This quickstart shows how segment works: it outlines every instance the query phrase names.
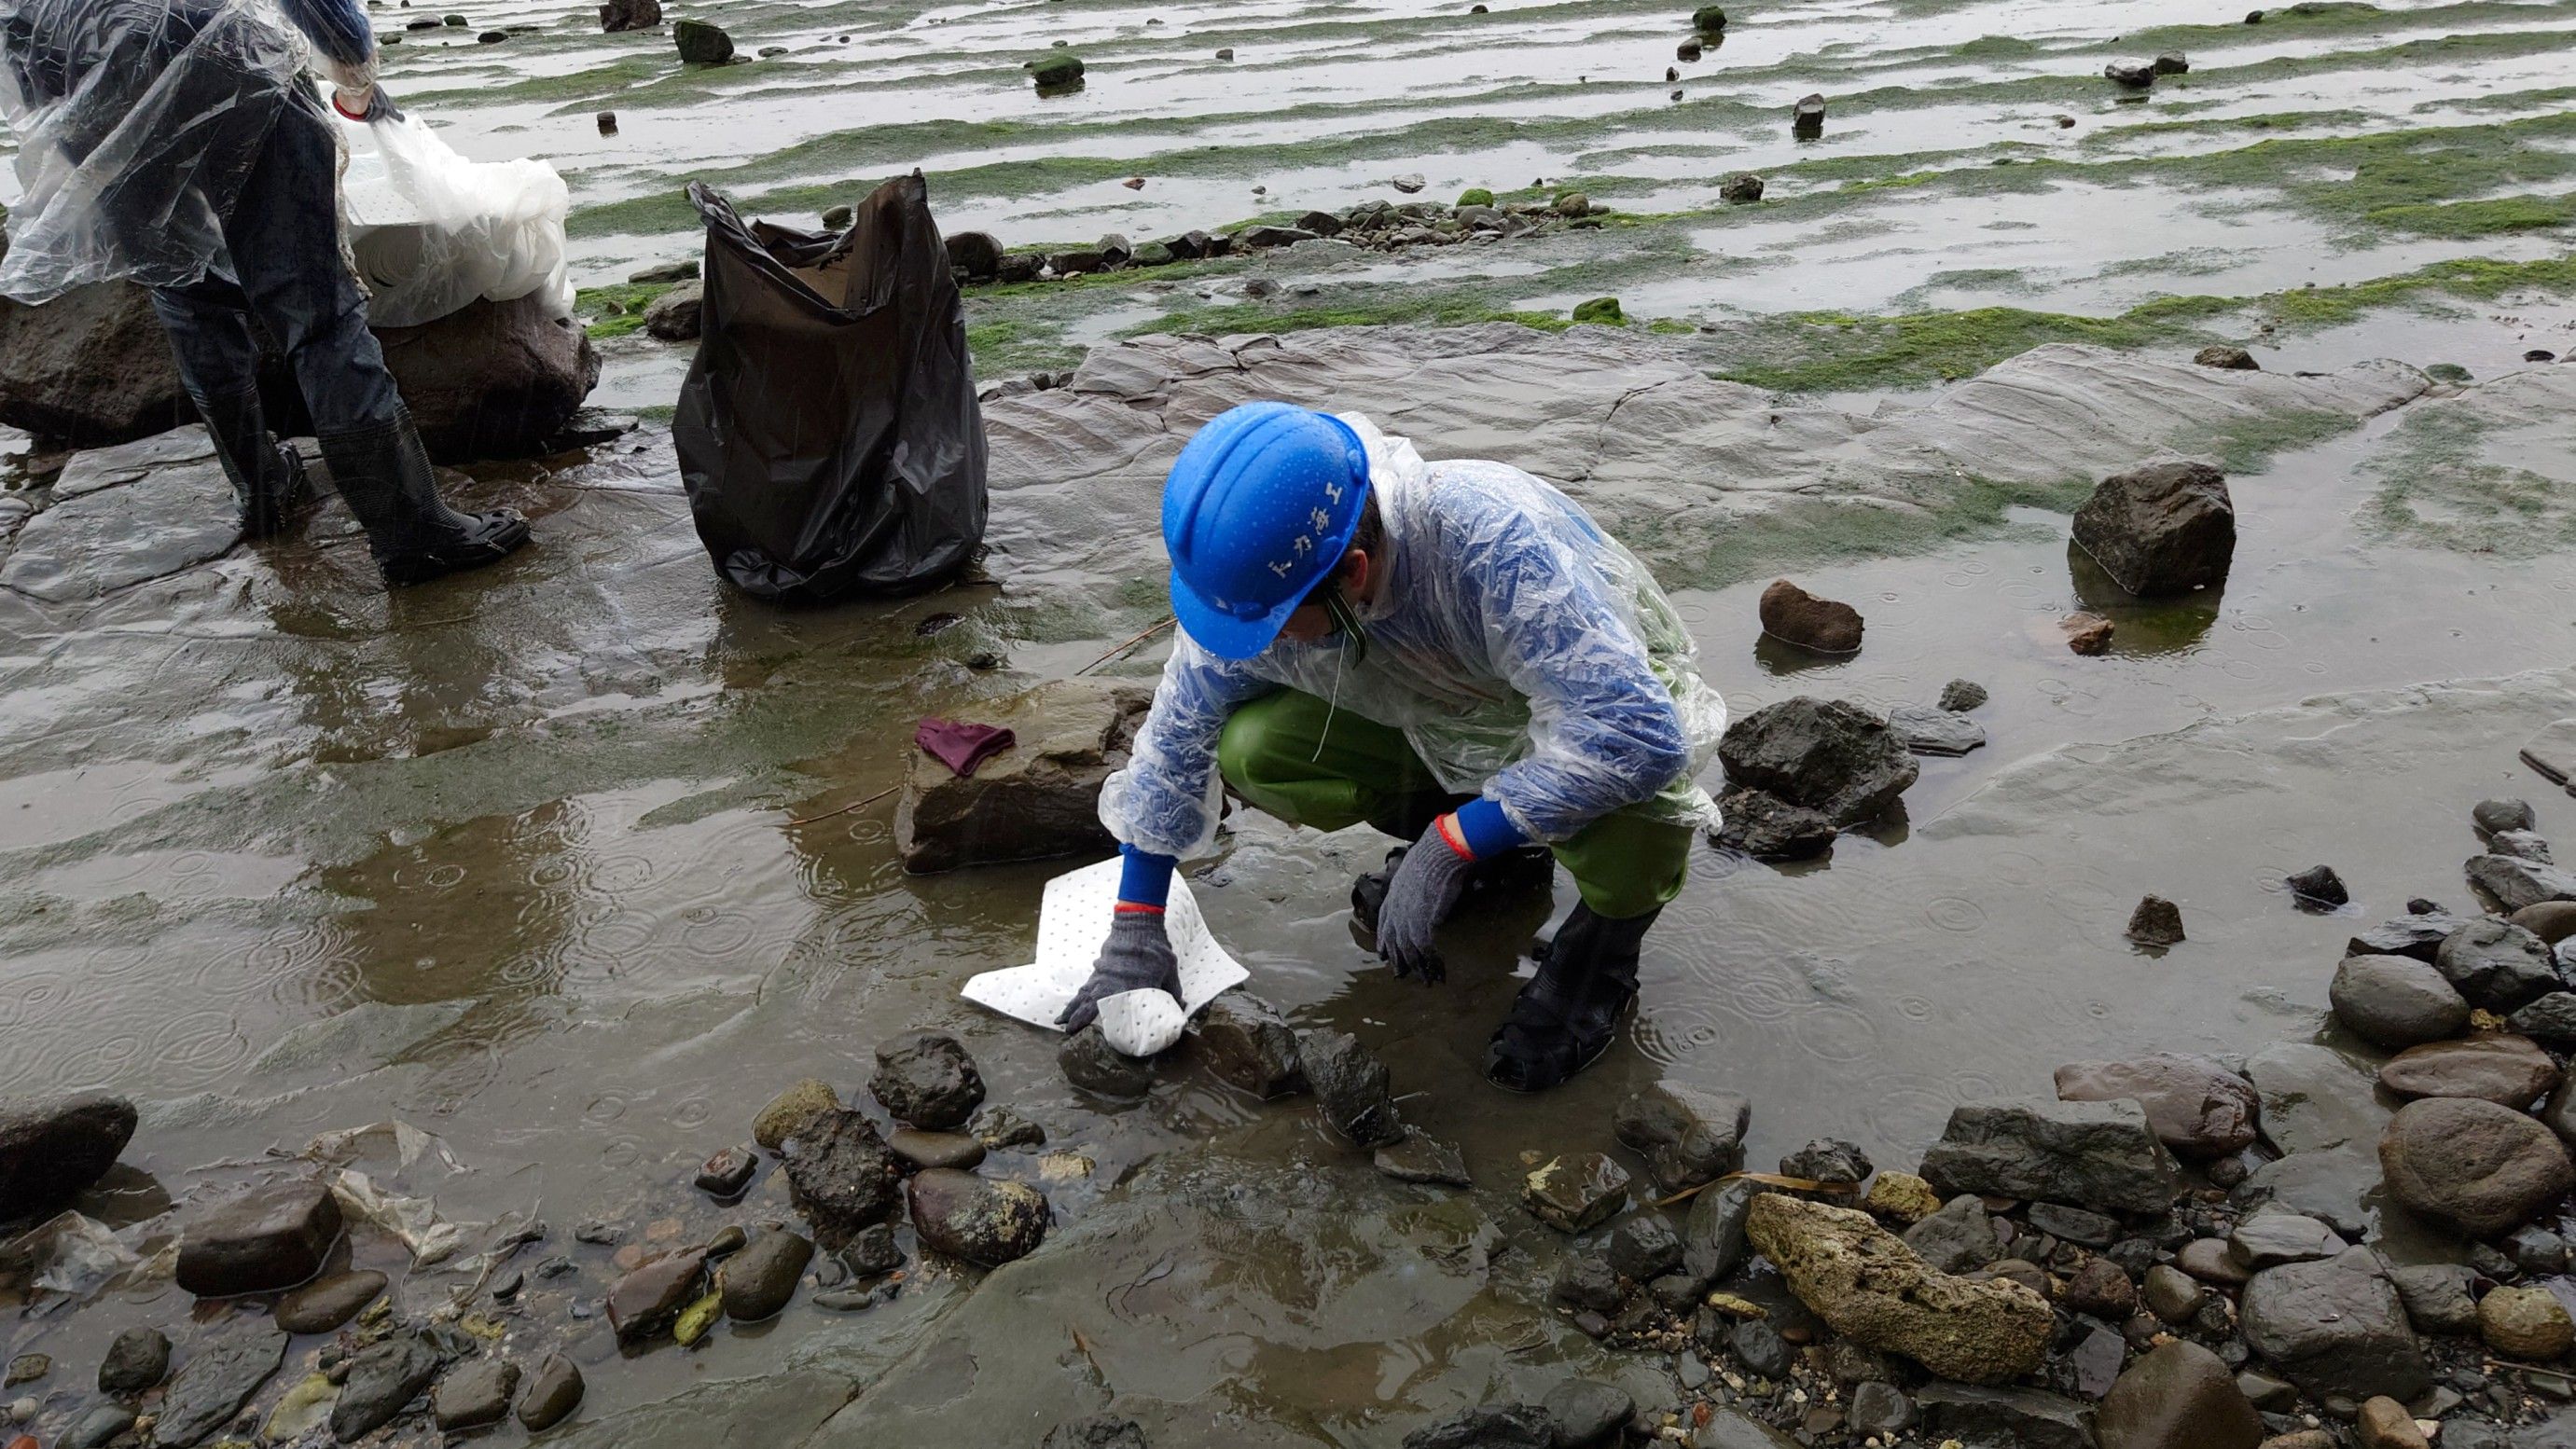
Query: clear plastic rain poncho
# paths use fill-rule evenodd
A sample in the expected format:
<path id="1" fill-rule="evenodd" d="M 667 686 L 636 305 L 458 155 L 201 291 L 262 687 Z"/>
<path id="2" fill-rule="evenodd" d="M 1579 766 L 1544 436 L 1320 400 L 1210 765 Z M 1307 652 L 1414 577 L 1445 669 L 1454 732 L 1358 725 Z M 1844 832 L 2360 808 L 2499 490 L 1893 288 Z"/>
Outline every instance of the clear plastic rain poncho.
<path id="1" fill-rule="evenodd" d="M 314 104 L 301 90 L 302 44 L 266 0 L 0 0 L 0 108 L 20 144 L 15 163 L 23 197 L 10 210 L 8 255 L 0 261 L 0 293 L 34 304 L 88 283 L 127 278 L 151 286 L 181 286 L 200 280 L 224 253 L 223 227 L 271 127 L 289 104 Z"/>
<path id="2" fill-rule="evenodd" d="M 1337 636 L 1302 645 L 1283 639 L 1251 661 L 1222 661 L 1179 634 L 1128 766 L 1103 784 L 1099 816 L 1117 838 L 1150 853 L 1192 858 L 1211 848 L 1222 799 L 1214 749 L 1226 719 L 1237 706 L 1286 685 L 1401 731 L 1445 789 L 1495 799 L 1515 826 L 1535 840 L 1561 841 L 1601 815 L 1636 804 L 1655 818 L 1690 826 L 1716 823 L 1716 806 L 1692 778 L 1713 752 L 1727 721 L 1721 697 L 1701 679 L 1688 631 L 1646 567 L 1553 486 L 1508 465 L 1470 460 L 1427 465 L 1407 440 L 1385 435 L 1361 415 L 1340 414 L 1365 443 L 1392 571 L 1375 601 L 1357 611 L 1369 637 L 1364 659 L 1352 663 Z"/>

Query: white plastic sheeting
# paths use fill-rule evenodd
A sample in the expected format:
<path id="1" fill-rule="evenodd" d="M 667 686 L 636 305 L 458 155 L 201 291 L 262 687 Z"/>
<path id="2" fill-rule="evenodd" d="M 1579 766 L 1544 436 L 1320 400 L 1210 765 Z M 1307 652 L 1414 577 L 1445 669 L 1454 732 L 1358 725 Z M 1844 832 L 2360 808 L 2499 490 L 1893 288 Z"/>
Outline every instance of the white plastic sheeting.
<path id="1" fill-rule="evenodd" d="M 414 326 L 444 317 L 482 298 L 498 302 L 540 294 L 557 316 L 569 316 L 573 300 L 565 257 L 566 185 L 550 163 L 530 158 L 482 164 L 463 158 L 415 114 L 357 124 L 335 114 L 351 156 L 342 180 L 341 201 L 353 257 L 370 296 L 369 321 L 378 326 Z"/>
<path id="2" fill-rule="evenodd" d="M 1057 1020 L 1089 977 L 1112 925 L 1123 860 L 1114 858 L 1050 879 L 1042 895 L 1036 962 L 1028 965 L 983 973 L 969 979 L 962 991 L 963 998 L 1033 1025 L 1060 1031 Z M 1099 1026 L 1113 1048 L 1134 1057 L 1152 1056 L 1178 1041 L 1189 1018 L 1221 992 L 1247 980 L 1249 973 L 1216 942 L 1184 881 L 1175 879 L 1167 903 L 1165 925 L 1177 959 L 1183 998 L 1178 1002 L 1155 988 L 1123 993 L 1100 1000 Z"/>

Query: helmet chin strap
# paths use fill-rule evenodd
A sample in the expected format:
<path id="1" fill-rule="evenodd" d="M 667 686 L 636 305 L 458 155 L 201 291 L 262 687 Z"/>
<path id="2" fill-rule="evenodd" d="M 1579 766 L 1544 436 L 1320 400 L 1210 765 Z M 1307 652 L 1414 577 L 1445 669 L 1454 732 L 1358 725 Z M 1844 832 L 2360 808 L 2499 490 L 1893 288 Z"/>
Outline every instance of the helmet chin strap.
<path id="1" fill-rule="evenodd" d="M 1341 642 L 1341 648 L 1337 651 L 1335 677 L 1324 726 L 1318 733 L 1314 759 L 1318 761 L 1338 705 L 1338 691 L 1345 669 L 1365 661 L 1370 640 L 1366 629 L 1342 593 L 1338 580 L 1325 584 L 1322 604 Z"/>

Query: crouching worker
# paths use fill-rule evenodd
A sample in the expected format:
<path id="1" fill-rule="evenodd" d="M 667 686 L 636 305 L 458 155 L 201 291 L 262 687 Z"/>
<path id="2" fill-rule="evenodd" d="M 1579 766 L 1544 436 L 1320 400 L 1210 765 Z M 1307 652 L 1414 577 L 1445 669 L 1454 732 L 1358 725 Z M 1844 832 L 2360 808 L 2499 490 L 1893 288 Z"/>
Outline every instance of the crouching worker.
<path id="1" fill-rule="evenodd" d="M 1693 777 L 1724 729 L 1723 703 L 1699 676 L 1687 632 L 1645 567 L 1553 486 L 1492 461 L 1426 464 L 1407 440 L 1384 435 L 1364 418 L 1254 402 L 1214 418 L 1185 446 L 1166 481 L 1162 517 L 1180 633 L 1128 766 L 1103 786 L 1100 816 L 1124 846 L 1124 874 L 1113 932 L 1064 1023 L 1082 1026 L 1105 995 L 1154 986 L 1178 994 L 1177 968 L 1160 916 L 1175 863 L 1211 848 L 1224 791 L 1293 824 L 1332 831 L 1363 822 L 1411 843 L 1352 888 L 1354 912 L 1400 977 L 1445 979 L 1434 930 L 1470 894 L 1568 871 L 1582 897 L 1490 1042 L 1486 1075 L 1509 1090 L 1538 1091 L 1569 1079 L 1607 1050 L 1636 991 L 1641 938 L 1682 885 L 1694 836 L 1716 813 Z"/>
<path id="2" fill-rule="evenodd" d="M 209 429 L 251 537 L 280 533 L 309 494 L 301 462 L 269 432 L 255 381 L 259 357 L 253 320 L 282 348 L 310 413 L 334 484 L 367 533 L 374 558 L 389 584 L 415 583 L 503 558 L 528 538 L 527 522 L 514 511 L 462 514 L 440 500 L 428 456 L 367 324 L 365 299 L 341 254 L 337 199 L 338 143 L 314 87 L 303 76 L 304 52 L 268 0 L 0 0 L 0 108 L 20 144 L 15 163 L 25 196 L 8 216 L 9 249 L 0 262 L 0 294 L 35 304 L 79 285 L 124 279 L 149 287 L 185 387 Z M 357 0 L 281 0 L 335 88 L 331 103 L 356 121 L 385 104 L 374 83 L 376 40 Z"/>

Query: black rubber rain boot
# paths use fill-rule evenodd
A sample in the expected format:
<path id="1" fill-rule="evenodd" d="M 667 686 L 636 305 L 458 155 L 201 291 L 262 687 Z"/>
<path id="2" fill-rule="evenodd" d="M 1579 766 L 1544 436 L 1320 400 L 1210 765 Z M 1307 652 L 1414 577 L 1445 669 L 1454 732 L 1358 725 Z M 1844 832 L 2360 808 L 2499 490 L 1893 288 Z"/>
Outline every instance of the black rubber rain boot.
<path id="1" fill-rule="evenodd" d="M 1477 861 L 1471 868 L 1460 909 L 1470 901 L 1507 898 L 1546 889 L 1553 878 L 1554 855 L 1547 847 L 1534 844 Z M 1363 930 L 1374 937 L 1379 912 L 1391 883 L 1394 871 L 1408 847 L 1399 846 L 1390 851 L 1383 868 L 1356 877 L 1351 892 L 1353 917 Z"/>
<path id="2" fill-rule="evenodd" d="M 389 586 L 416 584 L 498 561 L 526 542 L 530 532 L 523 516 L 511 509 L 469 514 L 449 508 L 438 495 L 434 474 L 424 446 L 406 410 L 384 424 L 320 436 L 321 448 L 338 491 L 366 530 L 374 558 Z"/>
<path id="3" fill-rule="evenodd" d="M 311 486 L 300 456 L 289 445 L 267 432 L 261 401 L 255 389 L 217 397 L 192 396 L 213 441 L 219 459 L 236 496 L 245 535 L 254 539 L 272 538 L 285 530 L 297 512 L 312 499 Z"/>
<path id="4" fill-rule="evenodd" d="M 1496 1085 L 1517 1092 L 1538 1092 L 1562 1084 L 1598 1060 L 1616 1038 L 1621 1017 L 1638 993 L 1637 972 L 1642 941 L 1661 909 L 1618 921 L 1598 917 L 1586 906 L 1578 906 L 1551 942 L 1532 980 L 1522 988 L 1508 1017 L 1491 1039 L 1485 1075 Z"/>

